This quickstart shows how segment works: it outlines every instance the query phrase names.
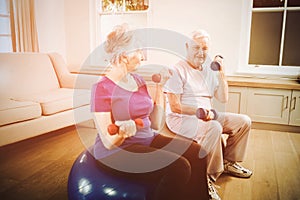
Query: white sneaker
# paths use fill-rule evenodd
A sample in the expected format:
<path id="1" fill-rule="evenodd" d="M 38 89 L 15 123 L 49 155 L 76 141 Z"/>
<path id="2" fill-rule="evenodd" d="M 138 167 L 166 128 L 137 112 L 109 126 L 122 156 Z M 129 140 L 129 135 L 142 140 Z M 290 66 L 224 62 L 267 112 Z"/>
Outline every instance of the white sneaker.
<path id="1" fill-rule="evenodd" d="M 224 173 L 225 173 L 238 177 L 244 178 L 248 178 L 252 175 L 252 171 L 243 167 L 239 164 L 236 162 L 231 162 L 227 161 L 229 162 L 224 163 Z"/>
<path id="2" fill-rule="evenodd" d="M 215 185 L 208 176 L 207 179 L 208 185 L 209 199 L 212 200 L 221 200 L 221 198 L 219 196 L 215 187 Z"/>

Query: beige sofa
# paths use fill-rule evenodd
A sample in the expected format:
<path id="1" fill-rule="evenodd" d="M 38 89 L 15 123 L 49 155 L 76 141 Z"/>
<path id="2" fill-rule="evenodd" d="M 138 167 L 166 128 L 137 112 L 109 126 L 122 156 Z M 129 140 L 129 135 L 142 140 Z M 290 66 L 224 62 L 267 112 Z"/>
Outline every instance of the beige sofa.
<path id="1" fill-rule="evenodd" d="M 90 109 L 89 105 L 90 101 L 90 91 L 92 84 L 99 80 L 99 76 L 79 75 L 71 74 L 61 56 L 55 53 L 50 54 L 36 53 L 0 53 L 0 146 L 1 146 L 22 140 L 68 126 L 91 119 Z"/>

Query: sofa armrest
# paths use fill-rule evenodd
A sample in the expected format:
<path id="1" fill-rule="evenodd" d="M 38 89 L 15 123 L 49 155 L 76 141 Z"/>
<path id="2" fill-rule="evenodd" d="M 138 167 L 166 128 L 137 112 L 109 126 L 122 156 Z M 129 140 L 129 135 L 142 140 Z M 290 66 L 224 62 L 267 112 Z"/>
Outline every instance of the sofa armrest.
<path id="1" fill-rule="evenodd" d="M 75 74 L 70 73 L 64 60 L 60 54 L 56 53 L 49 53 L 48 56 L 50 57 L 51 61 L 56 73 L 61 88 L 70 88 L 87 89 L 91 89 L 92 85 L 97 82 L 100 78 L 100 76 L 95 75 Z"/>
<path id="2" fill-rule="evenodd" d="M 79 74 L 72 74 L 70 75 L 75 76 L 74 88 L 81 89 L 91 89 L 93 85 L 99 81 L 101 77 L 102 76 L 97 75 L 93 75 Z"/>

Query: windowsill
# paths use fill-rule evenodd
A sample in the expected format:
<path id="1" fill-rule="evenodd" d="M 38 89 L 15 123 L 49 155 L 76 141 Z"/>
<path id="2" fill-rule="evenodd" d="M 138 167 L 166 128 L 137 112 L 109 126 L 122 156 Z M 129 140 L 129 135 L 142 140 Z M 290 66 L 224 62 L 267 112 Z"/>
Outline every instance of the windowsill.
<path id="1" fill-rule="evenodd" d="M 300 90 L 300 86 L 299 82 L 295 79 L 284 78 L 272 77 L 255 76 L 251 76 L 247 75 L 248 76 L 238 75 L 229 75 L 231 76 L 227 76 L 228 85 L 230 86 L 249 87 L 265 88 L 284 89 L 289 89 Z"/>
<path id="2" fill-rule="evenodd" d="M 293 89 L 300 90 L 300 85 L 297 78 L 300 74 L 300 68 L 296 67 L 282 66 L 283 67 L 275 66 L 261 66 L 257 67 L 249 65 L 247 67 L 241 68 L 233 74 L 228 75 L 229 79 L 229 85 L 234 86 L 239 86 L 254 87 L 265 88 L 288 89 Z"/>
<path id="3" fill-rule="evenodd" d="M 276 66 L 263 66 L 256 67 L 253 65 L 249 65 L 247 66 L 246 66 L 239 68 L 235 74 L 240 75 L 260 77 L 271 78 L 285 78 L 296 79 L 300 74 L 300 67 L 280 66 L 282 67 Z"/>

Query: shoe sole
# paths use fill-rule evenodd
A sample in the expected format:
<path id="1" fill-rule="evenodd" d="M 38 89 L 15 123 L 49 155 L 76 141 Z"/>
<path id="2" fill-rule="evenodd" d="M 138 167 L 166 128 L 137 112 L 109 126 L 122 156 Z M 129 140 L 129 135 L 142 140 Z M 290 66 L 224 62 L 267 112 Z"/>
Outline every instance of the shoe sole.
<path id="1" fill-rule="evenodd" d="M 223 173 L 231 175 L 236 177 L 243 178 L 249 178 L 252 176 L 252 172 L 250 175 L 245 175 L 237 173 L 226 171 L 223 172 Z"/>

